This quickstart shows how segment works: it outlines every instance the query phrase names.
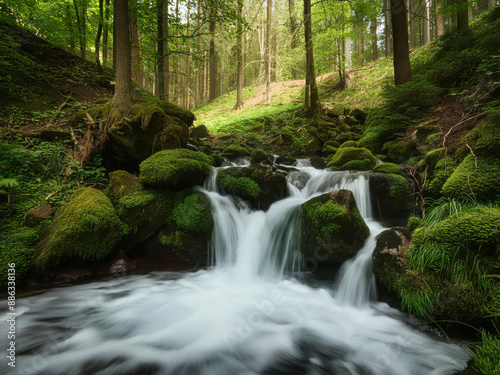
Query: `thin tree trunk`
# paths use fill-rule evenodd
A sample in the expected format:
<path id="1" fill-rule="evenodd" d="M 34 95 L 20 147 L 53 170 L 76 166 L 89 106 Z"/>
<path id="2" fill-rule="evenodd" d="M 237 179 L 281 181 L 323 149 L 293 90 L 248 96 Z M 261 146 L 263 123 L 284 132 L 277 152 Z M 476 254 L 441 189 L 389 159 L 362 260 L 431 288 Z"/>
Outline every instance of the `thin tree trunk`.
<path id="1" fill-rule="evenodd" d="M 411 69 L 409 57 L 408 32 L 407 16 L 405 6 L 404 0 L 391 0 L 391 10 L 393 35 L 394 47 L 393 45 L 394 55 L 394 73 L 396 86 L 411 81 Z"/>
<path id="2" fill-rule="evenodd" d="M 133 8 L 131 14 L 130 23 L 130 27 L 132 50 L 132 77 L 135 81 L 141 85 L 143 84 L 143 71 L 141 54 L 140 39 L 138 28 L 137 9 L 137 0 L 133 0 Z"/>
<path id="3" fill-rule="evenodd" d="M 157 91 L 156 93 L 159 98 L 163 100 L 164 98 L 165 86 L 165 82 L 164 78 L 165 74 L 164 67 L 164 39 L 163 20 L 164 16 L 163 12 L 164 4 L 168 0 L 157 0 L 157 57 L 158 55 L 156 66 L 157 77 L 156 81 L 157 87 Z"/>
<path id="4" fill-rule="evenodd" d="M 423 0 L 424 11 L 423 24 L 423 43 L 426 44 L 430 43 L 431 39 L 431 35 L 430 24 L 431 24 L 430 19 L 430 0 Z"/>
<path id="5" fill-rule="evenodd" d="M 238 109 L 242 107 L 243 103 L 243 97 L 244 75 L 244 37 L 243 26 L 241 22 L 238 23 L 237 38 L 236 42 L 237 44 L 237 59 L 238 63 L 237 68 L 237 97 L 236 104 L 234 109 Z M 243 0 L 238 0 L 238 16 L 243 18 Z"/>
<path id="6" fill-rule="evenodd" d="M 176 76 L 175 81 L 175 90 L 176 104 L 180 106 L 181 100 L 181 61 L 179 53 L 180 49 L 178 41 L 178 31 L 176 27 L 174 32 L 176 56 L 174 58 L 174 68 Z M 179 22 L 179 0 L 176 0 L 176 8 L 175 13 L 176 21 L 177 26 Z"/>
<path id="7" fill-rule="evenodd" d="M 377 18 L 378 17 L 374 16 L 371 22 L 371 26 L 373 54 L 373 59 L 374 61 L 378 60 L 378 45 L 377 26 Z"/>
<path id="8" fill-rule="evenodd" d="M 364 34 L 365 28 L 364 22 L 364 18 L 362 15 L 361 20 L 361 40 L 360 49 L 361 65 L 363 66 L 365 62 L 365 38 Z"/>
<path id="9" fill-rule="evenodd" d="M 494 8 L 497 4 L 497 0 L 489 0 L 488 3 L 488 9 L 490 9 Z"/>
<path id="10" fill-rule="evenodd" d="M 209 58 L 210 62 L 210 68 L 209 66 L 210 74 L 210 82 L 209 99 L 211 100 L 215 99 L 217 95 L 216 90 L 217 92 L 217 66 L 216 62 L 215 39 L 215 35 L 216 25 L 215 16 L 211 13 L 209 22 L 210 40 Z M 214 12 L 213 8 L 210 12 Z"/>
<path id="11" fill-rule="evenodd" d="M 296 31 L 297 27 L 297 23 L 295 15 L 295 0 L 288 0 L 289 4 L 289 14 L 290 30 L 291 36 L 290 47 L 292 51 L 297 47 L 297 33 Z M 293 80 L 297 79 L 297 71 L 293 65 L 292 69 L 291 74 Z"/>
<path id="12" fill-rule="evenodd" d="M 436 2 L 435 6 L 436 10 L 436 33 L 437 37 L 442 36 L 444 33 L 444 22 L 443 17 L 441 13 L 442 5 L 441 3 Z"/>
<path id="13" fill-rule="evenodd" d="M 108 61 L 108 52 L 109 32 L 110 10 L 110 0 L 106 0 L 105 3 L 105 12 L 103 30 L 103 64 L 106 68 Z"/>
<path id="14" fill-rule="evenodd" d="M 75 8 L 75 13 L 77 21 L 78 29 L 79 40 L 80 50 L 80 55 L 83 59 L 85 56 L 85 48 L 83 36 L 82 25 L 82 20 L 81 20 L 79 8 L 76 0 L 73 0 L 74 10 Z"/>
<path id="15" fill-rule="evenodd" d="M 208 76 L 207 52 L 205 49 L 204 53 L 204 57 L 203 76 L 203 102 L 206 102 L 207 98 L 208 86 L 208 80 L 207 76 Z"/>
<path id="16" fill-rule="evenodd" d="M 258 29 L 259 35 L 259 50 L 260 54 L 259 75 L 259 84 L 263 81 L 266 69 L 265 68 L 265 35 L 263 22 L 261 17 L 259 20 L 259 25 Z"/>
<path id="17" fill-rule="evenodd" d="M 82 31 L 83 45 L 82 58 L 86 58 L 87 34 L 86 36 L 87 28 L 86 24 L 87 6 L 87 0 L 82 0 L 82 13 L 81 17 L 82 23 Z"/>
<path id="18" fill-rule="evenodd" d="M 116 55 L 117 57 L 116 50 L 116 31 L 115 22 L 113 22 L 113 52 L 112 56 L 113 60 L 112 65 L 113 69 L 117 70 L 116 69 L 116 59 L 117 61 Z"/>
<path id="19" fill-rule="evenodd" d="M 385 18 L 385 48 L 386 46 L 385 52 L 386 58 L 387 58 L 392 55 L 392 51 L 391 32 L 391 15 L 390 4 L 390 0 L 385 0 L 385 12 L 384 10 Z"/>
<path id="20" fill-rule="evenodd" d="M 416 7 L 415 0 L 408 0 L 409 7 L 408 8 L 409 25 L 410 39 L 410 43 L 409 45 L 410 49 L 416 48 L 417 46 L 416 23 Z"/>
<path id="21" fill-rule="evenodd" d="M 459 0 L 458 3 L 459 7 L 460 7 L 458 12 L 457 13 L 457 30 L 459 33 L 467 30 L 469 25 L 468 4 L 468 0 Z"/>
<path id="22" fill-rule="evenodd" d="M 189 101 L 190 81 L 190 74 L 189 76 L 190 71 L 189 67 L 190 53 L 190 40 L 189 36 L 190 16 L 190 5 L 188 0 L 186 6 L 187 6 L 187 10 L 186 33 L 186 55 L 185 68 L 184 97 L 184 107 L 188 109 L 190 105 Z"/>
<path id="23" fill-rule="evenodd" d="M 319 97 L 316 82 L 313 51 L 313 49 L 311 19 L 311 0 L 304 0 L 304 24 L 305 38 L 306 60 L 306 82 L 305 93 L 306 91 L 305 100 L 305 110 L 314 116 L 318 111 Z"/>
<path id="24" fill-rule="evenodd" d="M 74 36 L 75 34 L 74 29 L 73 18 L 71 15 L 71 7 L 70 3 L 66 3 L 66 26 L 69 31 L 70 31 L 69 36 L 69 51 L 74 52 L 76 45 L 75 39 Z"/>
<path id="25" fill-rule="evenodd" d="M 117 108 L 124 113 L 132 101 L 131 66 L 131 49 L 129 27 L 128 0 L 114 0 L 114 21 L 116 33 L 116 52 L 117 56 L 116 63 L 116 77 L 115 92 L 112 103 Z"/>
<path id="26" fill-rule="evenodd" d="M 266 38 L 266 54 L 267 58 L 266 77 L 266 92 L 265 101 L 269 103 L 271 100 L 271 67 L 272 63 L 271 54 L 271 34 L 272 12 L 272 0 L 267 0 L 267 18 L 266 23 L 267 27 Z"/>
<path id="27" fill-rule="evenodd" d="M 169 11 L 168 7 L 169 3 L 168 0 L 163 0 L 163 33 L 164 57 L 163 61 L 164 81 L 165 90 L 164 91 L 165 98 L 164 100 L 168 102 L 170 101 L 170 81 L 171 83 L 170 76 L 171 76 L 170 71 L 170 62 L 169 39 L 169 24 L 168 11 Z"/>
<path id="28" fill-rule="evenodd" d="M 196 34 L 196 51 L 195 74 L 195 80 L 194 101 L 194 105 L 195 109 L 199 104 L 200 102 L 199 93 L 199 80 L 200 50 L 200 22 L 201 4 L 201 0 L 198 0 L 197 5 L 196 26 L 197 30 Z"/>
<path id="29" fill-rule="evenodd" d="M 100 41 L 103 27 L 104 9 L 103 10 L 104 6 L 103 0 L 99 0 L 99 22 L 95 43 L 95 52 L 96 62 L 98 69 L 99 73 L 102 73 L 102 68 L 99 55 L 100 47 Z"/>

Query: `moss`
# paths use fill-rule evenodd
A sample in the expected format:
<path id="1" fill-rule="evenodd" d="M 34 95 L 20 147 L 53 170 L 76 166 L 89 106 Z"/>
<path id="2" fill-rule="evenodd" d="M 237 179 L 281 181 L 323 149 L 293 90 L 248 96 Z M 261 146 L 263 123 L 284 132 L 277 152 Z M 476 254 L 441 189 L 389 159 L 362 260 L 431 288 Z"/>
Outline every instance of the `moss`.
<path id="1" fill-rule="evenodd" d="M 343 132 L 345 133 L 341 133 L 336 136 L 335 141 L 336 141 L 341 144 L 342 144 L 348 141 L 352 140 L 352 138 L 353 138 L 351 134 L 347 132 Z"/>
<path id="2" fill-rule="evenodd" d="M 176 202 L 172 211 L 172 218 L 180 228 L 193 231 L 197 231 L 205 233 L 210 233 L 214 225 L 214 221 L 210 209 L 210 205 L 205 196 L 198 193 L 187 195 L 183 192 L 176 194 L 175 200 Z"/>
<path id="3" fill-rule="evenodd" d="M 158 152 L 147 159 L 140 164 L 140 176 L 142 184 L 155 188 L 176 190 L 197 185 L 202 184 L 211 171 L 211 167 L 214 159 L 200 152 L 183 149 L 176 149 L 174 150 L 166 150 Z"/>
<path id="4" fill-rule="evenodd" d="M 406 201 L 409 194 L 409 185 L 407 179 L 402 176 L 395 174 L 391 174 L 390 176 L 393 182 L 390 187 L 389 193 L 389 197 L 397 201 Z"/>
<path id="5" fill-rule="evenodd" d="M 181 248 L 183 244 L 184 234 L 184 233 L 180 231 L 176 231 L 170 232 L 164 230 L 160 230 L 159 235 L 158 233 L 158 238 L 161 244 L 165 246 L 177 248 Z"/>
<path id="6" fill-rule="evenodd" d="M 217 177 L 217 181 L 226 193 L 237 196 L 241 197 L 242 199 L 249 200 L 253 198 L 257 198 L 261 192 L 259 185 L 253 180 L 247 177 L 235 177 L 225 173 L 222 170 Z"/>
<path id="7" fill-rule="evenodd" d="M 383 149 L 387 154 L 390 160 L 399 163 L 403 162 L 407 160 L 411 157 L 415 155 L 415 153 L 419 153 L 416 148 L 415 142 L 410 138 L 405 138 L 397 141 L 388 143 L 389 144 L 384 144 Z"/>
<path id="8" fill-rule="evenodd" d="M 352 141 L 347 141 L 343 143 L 340 147 L 340 148 L 351 147 L 358 147 L 358 143 L 355 141 L 354 141 L 350 140 Z"/>
<path id="9" fill-rule="evenodd" d="M 21 284 L 30 268 L 32 263 L 32 256 L 35 245 L 39 238 L 40 228 L 34 228 L 22 227 L 17 229 L 2 241 L 2 247 L 0 253 L 0 286 L 6 286 L 8 281 L 8 264 L 15 263 L 15 275 L 17 285 Z"/>
<path id="10" fill-rule="evenodd" d="M 428 176 L 428 181 L 425 187 L 425 191 L 427 195 L 432 197 L 436 197 L 440 196 L 443 185 L 444 185 L 453 172 L 455 164 L 451 158 L 446 158 L 438 160 L 433 169 Z"/>
<path id="11" fill-rule="evenodd" d="M 412 216 L 408 218 L 407 228 L 412 232 L 413 232 L 419 227 L 421 223 L 421 219 L 420 217 Z"/>
<path id="12" fill-rule="evenodd" d="M 262 150 L 254 150 L 251 154 L 252 163 L 263 163 L 261 162 L 267 163 L 270 161 L 268 156 L 266 152 Z"/>
<path id="13" fill-rule="evenodd" d="M 127 195 L 122 197 L 119 202 L 122 206 L 128 209 L 134 208 L 147 205 L 153 201 L 157 196 L 150 190 L 138 190 L 140 191 L 135 191 Z"/>
<path id="14" fill-rule="evenodd" d="M 477 170 L 476 167 L 476 160 L 473 155 L 468 155 L 462 162 L 453 172 L 444 185 L 442 189 L 442 194 L 448 197 L 457 198 L 464 198 L 471 197 L 476 200 L 482 201 L 489 200 L 494 200 L 498 198 L 500 194 L 500 161 L 497 157 L 485 156 L 477 156 Z"/>
<path id="15" fill-rule="evenodd" d="M 126 195 L 134 192 L 140 188 L 140 179 L 133 175 L 128 172 L 121 170 L 120 170 L 109 173 L 109 184 L 108 186 L 116 197 L 120 198 Z"/>
<path id="16" fill-rule="evenodd" d="M 439 293 L 439 283 L 435 278 L 427 274 L 423 274 L 415 270 L 407 269 L 403 274 L 399 274 L 394 285 L 402 304 L 402 308 L 406 310 L 410 313 L 414 313 L 421 317 L 426 318 L 431 317 L 436 310 Z"/>
<path id="17" fill-rule="evenodd" d="M 340 225 L 336 222 L 344 213 L 344 211 L 340 205 L 330 201 L 326 203 L 317 202 L 311 205 L 304 206 L 304 211 L 307 216 L 311 221 L 316 228 L 319 228 L 319 231 L 324 238 L 326 238 L 334 233 L 340 229 Z"/>
<path id="18" fill-rule="evenodd" d="M 472 284 L 468 283 L 452 283 L 442 290 L 439 297 L 439 305 L 440 309 L 438 313 L 443 319 L 454 321 L 468 323 L 480 318 L 484 315 L 484 301 L 481 293 L 474 288 Z"/>
<path id="19" fill-rule="evenodd" d="M 108 197 L 101 192 L 92 188 L 84 188 L 76 192 L 67 204 L 59 211 L 36 250 L 34 263 L 38 269 L 45 269 L 59 265 L 63 261 L 71 260 L 82 261 L 97 261 L 110 255 L 113 248 L 121 236 L 121 228 L 120 221 L 112 204 Z"/>
<path id="20" fill-rule="evenodd" d="M 376 159 L 370 151 L 365 148 L 345 147 L 339 149 L 336 154 L 332 157 L 328 165 L 333 170 L 346 170 L 357 168 L 356 170 L 371 170 L 376 164 Z M 358 163 L 353 163 L 353 161 L 358 161 Z"/>
<path id="21" fill-rule="evenodd" d="M 211 157 L 213 158 L 214 162 L 214 166 L 217 167 L 221 166 L 224 161 L 225 161 L 223 157 L 218 154 L 212 154 Z"/>
<path id="22" fill-rule="evenodd" d="M 224 153 L 232 154 L 240 156 L 249 156 L 250 154 L 246 148 L 240 146 L 234 145 L 230 145 L 224 148 Z"/>
<path id="23" fill-rule="evenodd" d="M 443 148 L 439 148 L 429 152 L 425 155 L 424 162 L 426 166 L 430 168 L 429 172 L 432 171 L 438 162 L 444 155 L 445 149 Z"/>
<path id="24" fill-rule="evenodd" d="M 322 154 L 327 156 L 332 155 L 334 155 L 337 151 L 339 149 L 330 145 L 325 145 L 322 150 Z"/>
<path id="25" fill-rule="evenodd" d="M 391 174 L 398 174 L 400 169 L 398 165 L 393 163 L 388 162 L 386 163 L 377 164 L 373 170 L 374 173 Z"/>

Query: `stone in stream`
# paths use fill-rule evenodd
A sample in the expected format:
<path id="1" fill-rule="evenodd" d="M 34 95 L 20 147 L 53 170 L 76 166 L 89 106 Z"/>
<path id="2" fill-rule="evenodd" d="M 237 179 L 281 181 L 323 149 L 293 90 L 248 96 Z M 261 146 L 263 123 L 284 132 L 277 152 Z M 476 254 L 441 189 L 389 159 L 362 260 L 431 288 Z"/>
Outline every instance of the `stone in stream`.
<path id="1" fill-rule="evenodd" d="M 338 266 L 346 260 L 355 256 L 362 247 L 369 234 L 369 229 L 358 210 L 353 193 L 347 190 L 340 190 L 327 193 L 311 199 L 302 205 L 302 216 L 301 251 L 306 257 L 325 264 Z"/>

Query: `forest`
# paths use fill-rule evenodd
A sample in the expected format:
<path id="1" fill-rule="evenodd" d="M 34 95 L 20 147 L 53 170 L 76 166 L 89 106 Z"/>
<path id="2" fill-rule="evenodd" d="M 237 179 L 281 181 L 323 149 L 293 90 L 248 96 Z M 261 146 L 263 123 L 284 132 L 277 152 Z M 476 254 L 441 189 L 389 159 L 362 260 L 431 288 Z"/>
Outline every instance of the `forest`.
<path id="1" fill-rule="evenodd" d="M 1 346 L 9 354 L 0 366 L 0 374 L 363 374 L 386 375 L 471 374 L 500 375 L 500 4 L 495 0 L 92 0 L 0 0 L 0 279 L 2 300 Z"/>

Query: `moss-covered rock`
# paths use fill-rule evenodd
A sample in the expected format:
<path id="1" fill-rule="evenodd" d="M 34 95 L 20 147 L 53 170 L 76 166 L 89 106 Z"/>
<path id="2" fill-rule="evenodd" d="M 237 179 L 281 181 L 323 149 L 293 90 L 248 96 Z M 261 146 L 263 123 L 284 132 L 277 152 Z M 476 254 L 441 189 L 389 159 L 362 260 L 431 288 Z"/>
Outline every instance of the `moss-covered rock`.
<path id="1" fill-rule="evenodd" d="M 335 141 L 336 141 L 341 144 L 342 144 L 345 142 L 352 140 L 353 138 L 350 132 L 344 132 L 339 134 L 335 137 Z"/>
<path id="2" fill-rule="evenodd" d="M 442 159 L 438 160 L 430 172 L 428 170 L 427 182 L 424 188 L 424 191 L 427 196 L 435 198 L 441 196 L 441 191 L 443 186 L 452 174 L 454 170 L 455 164 L 452 158 L 447 157 Z M 424 179 L 425 177 L 425 171 L 424 173 Z"/>
<path id="3" fill-rule="evenodd" d="M 326 265 L 330 264 L 339 265 L 349 258 L 353 257 L 362 246 L 369 234 L 369 230 L 359 212 L 352 192 L 345 190 L 338 190 L 311 199 L 302 205 L 301 251 L 307 258 L 311 258 L 318 262 L 322 262 Z"/>
<path id="4" fill-rule="evenodd" d="M 319 156 L 314 156 L 310 158 L 311 166 L 317 169 L 325 169 L 327 165 L 327 164 L 324 158 Z"/>
<path id="5" fill-rule="evenodd" d="M 357 148 L 358 146 L 358 142 L 354 141 L 350 140 L 352 141 L 347 141 L 343 143 L 340 147 L 341 148 L 352 147 Z"/>
<path id="6" fill-rule="evenodd" d="M 463 283 L 450 283 L 439 293 L 439 299 L 437 304 L 438 308 L 435 315 L 442 319 L 457 322 L 470 323 L 482 317 L 485 311 L 483 297 L 481 293 L 474 288 L 471 284 Z"/>
<path id="7" fill-rule="evenodd" d="M 377 164 L 373 170 L 374 173 L 389 174 L 398 174 L 400 170 L 399 166 L 396 164 L 388 162 L 385 163 Z"/>
<path id="8" fill-rule="evenodd" d="M 250 156 L 250 152 L 244 147 L 236 145 L 230 145 L 226 147 L 225 146 L 222 156 L 230 158 L 243 157 L 245 157 Z"/>
<path id="9" fill-rule="evenodd" d="M 265 151 L 261 150 L 253 150 L 251 154 L 251 163 L 263 163 L 268 164 L 270 163 L 270 159 L 268 155 Z"/>
<path id="10" fill-rule="evenodd" d="M 119 199 L 126 195 L 130 194 L 134 192 L 140 188 L 140 179 L 126 171 L 118 170 L 113 172 L 109 173 L 109 182 L 108 187 L 112 192 L 115 197 Z"/>
<path id="11" fill-rule="evenodd" d="M 41 224 L 45 220 L 50 218 L 54 212 L 54 208 L 49 204 L 44 204 L 37 207 L 30 209 L 25 215 L 23 219 L 25 226 L 34 228 Z"/>
<path id="12" fill-rule="evenodd" d="M 442 194 L 448 197 L 457 198 L 472 198 L 479 201 L 494 200 L 500 196 L 500 159 L 492 156 L 479 156 L 476 158 L 472 155 L 468 155 L 462 162 L 453 172 L 444 185 L 442 189 Z"/>
<path id="13" fill-rule="evenodd" d="M 225 169 L 219 172 L 217 179 L 220 188 L 224 191 L 229 194 L 235 195 L 250 202 L 251 206 L 254 208 L 265 210 L 273 203 L 283 198 L 287 191 L 287 183 L 285 175 L 278 173 L 270 166 L 262 164 L 254 164 L 249 167 L 233 167 Z"/>
<path id="14" fill-rule="evenodd" d="M 407 219 L 413 212 L 414 206 L 409 184 L 406 178 L 400 175 L 394 174 L 378 174 L 374 173 L 370 175 L 370 195 L 373 203 L 374 211 L 374 217 L 379 220 L 390 226 L 402 226 L 406 225 Z"/>
<path id="15" fill-rule="evenodd" d="M 55 218 L 48 228 L 43 238 L 37 247 L 34 256 L 34 264 L 40 271 L 60 265 L 64 262 L 82 261 L 95 262 L 103 259 L 110 255 L 114 247 L 122 236 L 122 224 L 110 200 L 104 193 L 92 188 L 84 188 L 74 193 L 67 205 L 60 209 Z"/>
<path id="16" fill-rule="evenodd" d="M 394 286 L 399 277 L 404 274 L 406 267 L 406 256 L 410 243 L 411 235 L 408 229 L 400 227 L 395 227 L 384 231 L 377 236 L 377 241 L 375 249 L 372 256 L 373 260 L 373 272 L 376 278 L 378 285 L 383 287 L 387 290 L 394 291 Z"/>
<path id="17" fill-rule="evenodd" d="M 373 155 L 369 150 L 365 148 L 347 147 L 342 147 L 344 148 L 339 148 L 328 164 L 328 167 L 332 168 L 332 170 L 336 170 L 340 171 L 345 170 L 371 170 L 376 164 L 376 159 Z"/>
<path id="18" fill-rule="evenodd" d="M 174 205 L 171 216 L 172 219 L 180 228 L 194 232 L 198 232 L 207 234 L 211 233 L 214 225 L 214 221 L 212 216 L 210 203 L 205 194 L 190 189 L 177 193 L 174 198 Z"/>
<path id="19" fill-rule="evenodd" d="M 175 150 L 166 150 L 158 152 L 147 159 L 140 164 L 140 178 L 142 183 L 146 186 L 158 189 L 166 189 L 177 190 L 202 184 L 211 171 L 211 166 L 213 163 L 213 159 L 201 152 L 193 151 L 185 149 L 177 149 Z"/>
<path id="20" fill-rule="evenodd" d="M 199 125 L 199 126 L 191 128 L 189 134 L 190 138 L 200 139 L 201 138 L 206 138 L 210 137 L 210 134 L 207 127 L 204 125 Z"/>
<path id="21" fill-rule="evenodd" d="M 214 165 L 216 167 L 220 167 L 225 160 L 223 157 L 218 154 L 214 154 L 210 155 L 213 158 L 214 162 L 213 166 Z"/>

